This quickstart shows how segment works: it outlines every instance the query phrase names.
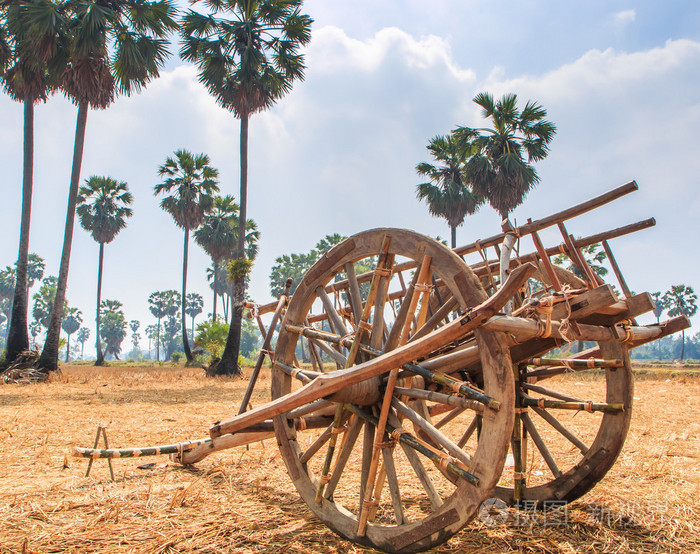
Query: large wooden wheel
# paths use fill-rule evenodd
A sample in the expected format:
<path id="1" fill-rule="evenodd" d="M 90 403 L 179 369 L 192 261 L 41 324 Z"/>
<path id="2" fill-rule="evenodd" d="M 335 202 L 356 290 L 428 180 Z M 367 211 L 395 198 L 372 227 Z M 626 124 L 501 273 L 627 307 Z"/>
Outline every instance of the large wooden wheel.
<path id="1" fill-rule="evenodd" d="M 599 342 L 598 346 L 578 354 L 572 354 L 566 358 L 568 365 L 538 366 L 528 365 L 524 359 L 516 370 L 517 418 L 519 424 L 513 437 L 521 437 L 520 444 L 513 442 L 500 486 L 496 490 L 496 494 L 507 503 L 516 503 L 521 500 L 528 506 L 546 507 L 547 503 L 570 502 L 579 498 L 593 488 L 605 475 L 615 462 L 624 444 L 631 420 L 633 395 L 633 380 L 629 355 L 626 346 L 617 342 Z M 604 380 L 588 378 L 587 372 L 605 372 Z M 607 362 L 601 364 L 587 363 L 590 355 Z M 521 452 L 522 467 L 517 467 L 518 452 Z M 537 352 L 538 356 L 545 355 L 546 351 Z M 573 368 L 574 363 L 584 364 Z"/>
<path id="2" fill-rule="evenodd" d="M 391 552 L 424 550 L 445 541 L 462 528 L 492 494 L 501 473 L 512 431 L 514 398 L 512 366 L 503 333 L 476 329 L 474 336 L 482 369 L 478 381 L 451 380 L 416 366 L 397 368 L 382 377 L 359 383 L 321 401 L 275 418 L 275 432 L 285 464 L 297 490 L 314 513 L 338 534 L 352 541 Z M 455 310 L 463 311 L 486 300 L 484 289 L 461 259 L 440 243 L 409 230 L 377 229 L 361 233 L 336 246 L 309 270 L 295 291 L 279 333 L 272 379 L 273 400 L 299 387 L 293 376 L 308 382 L 318 372 L 330 372 L 359 363 L 369 363 L 378 353 L 388 352 L 436 327 Z M 456 406 L 472 414 L 473 424 L 465 429 L 459 421 L 436 429 L 425 410 L 428 402 L 435 412 L 450 412 Z M 449 307 L 439 314 L 429 308 L 431 291 L 441 290 Z M 420 366 L 441 353 L 441 346 L 414 361 Z M 314 365 L 302 364 L 305 355 Z M 372 268 L 366 278 L 358 275 Z"/>
<path id="3" fill-rule="evenodd" d="M 603 342 L 578 353 L 558 354 L 559 360 L 544 357 L 554 349 L 567 344 L 552 339 L 537 338 L 519 344 L 509 340 L 511 357 L 514 363 L 513 378 L 516 385 L 516 411 L 514 432 L 506 465 L 495 494 L 508 504 L 519 504 L 525 508 L 555 506 L 559 503 L 573 501 L 587 492 L 601 480 L 614 463 L 622 448 L 630 425 L 633 393 L 633 382 L 630 362 L 626 346 L 618 342 Z M 463 342 L 430 361 L 427 365 L 456 376 L 467 372 L 477 383 L 481 377 L 481 361 L 467 353 L 474 343 L 473 337 L 467 337 Z M 444 418 L 431 418 L 430 414 L 440 407 L 426 403 L 416 409 L 439 428 L 449 420 L 452 429 L 471 428 L 475 419 L 472 413 L 456 410 Z M 581 289 L 586 284 L 570 272 L 557 268 L 561 281 L 574 288 Z M 588 377 L 588 372 L 605 372 L 604 380 Z M 475 445 L 479 437 L 475 434 L 470 439 Z M 528 364 L 533 359 L 538 365 Z"/>
<path id="4" fill-rule="evenodd" d="M 596 485 L 613 465 L 623 446 L 631 420 L 633 392 L 633 379 L 627 347 L 621 342 L 600 342 L 577 353 L 572 352 L 580 345 L 547 338 L 536 338 L 520 343 L 510 340 L 510 353 L 514 364 L 513 377 L 516 387 L 516 409 L 514 433 L 503 474 L 496 489 L 496 495 L 508 504 L 521 504 L 524 508 L 545 507 L 576 500 Z M 560 280 L 571 288 L 582 290 L 586 284 L 570 272 L 557 268 Z M 478 381 L 481 368 L 478 361 L 467 361 L 462 368 Z M 461 416 L 462 426 L 468 426 L 473 419 L 470 413 Z M 590 378 L 590 372 L 604 372 L 604 379 Z M 448 372 L 456 370 L 447 363 L 441 367 Z M 541 288 L 541 279 L 534 279 L 536 288 Z M 458 348 L 464 349 L 469 345 L 468 340 Z M 564 350 L 551 352 L 562 345 Z"/>

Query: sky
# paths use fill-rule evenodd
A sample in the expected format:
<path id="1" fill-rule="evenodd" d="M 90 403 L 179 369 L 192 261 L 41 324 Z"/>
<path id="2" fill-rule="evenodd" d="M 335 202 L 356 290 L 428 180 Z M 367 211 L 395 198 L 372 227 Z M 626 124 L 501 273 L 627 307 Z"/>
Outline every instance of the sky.
<path id="1" fill-rule="evenodd" d="M 633 291 L 663 291 L 680 282 L 700 290 L 700 259 L 697 238 L 700 227 L 700 139 L 700 4 L 694 0 L 561 2 L 554 0 L 491 1 L 459 0 L 307 0 L 303 10 L 314 19 L 311 44 L 306 49 L 306 79 L 269 111 L 252 116 L 250 124 L 248 215 L 256 221 L 261 233 L 260 250 L 251 275 L 250 296 L 258 303 L 270 302 L 269 273 L 278 255 L 308 251 L 327 234 L 349 235 L 374 227 L 407 227 L 431 236 L 449 237 L 446 221 L 432 217 L 416 197 L 416 163 L 431 160 L 426 149 L 429 140 L 460 125 L 483 126 L 479 110 L 472 100 L 478 92 L 516 93 L 523 105 L 528 99 L 540 103 L 558 129 L 548 157 L 536 165 L 541 182 L 511 215 L 517 224 L 549 215 L 635 179 L 640 190 L 567 224 L 570 234 L 585 236 L 655 216 L 656 227 L 611 241 L 611 247 Z M 146 303 L 151 291 L 181 288 L 182 234 L 154 196 L 158 167 L 179 148 L 207 154 L 220 173 L 221 193 L 239 196 L 239 121 L 219 107 L 198 82 L 196 69 L 178 59 L 176 46 L 161 76 L 136 96 L 118 98 L 108 110 L 89 112 L 81 180 L 100 174 L 127 182 L 134 196 L 134 214 L 125 230 L 106 248 L 102 298 L 122 300 L 127 320 L 138 319 L 143 327 L 155 322 Z M 47 274 L 58 275 L 77 110 L 67 99 L 56 95 L 35 110 L 35 175 L 30 250 L 46 258 Z M 22 175 L 22 106 L 0 93 L 0 145 L 2 201 L 0 268 L 14 263 L 17 256 Z M 69 305 L 79 307 L 93 338 L 98 246 L 76 221 L 67 294 Z M 498 233 L 501 218 L 487 205 L 456 231 L 459 245 Z M 188 290 L 205 296 L 205 313 L 211 311 L 212 294 L 204 275 L 210 261 L 198 245 L 190 244 Z M 556 229 L 541 234 L 546 244 L 559 244 Z"/>

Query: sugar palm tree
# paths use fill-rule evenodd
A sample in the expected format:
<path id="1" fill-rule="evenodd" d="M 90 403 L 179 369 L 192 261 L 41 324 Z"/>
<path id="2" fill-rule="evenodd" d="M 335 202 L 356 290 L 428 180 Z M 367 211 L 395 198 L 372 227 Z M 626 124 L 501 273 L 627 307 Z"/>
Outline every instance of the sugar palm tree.
<path id="1" fill-rule="evenodd" d="M 81 359 L 85 360 L 84 359 L 84 346 L 85 342 L 89 339 L 90 334 L 90 330 L 85 327 L 81 327 L 78 331 L 76 338 L 81 344 Z"/>
<path id="2" fill-rule="evenodd" d="M 239 208 L 232 195 L 214 197 L 213 209 L 205 216 L 201 225 L 193 234 L 195 240 L 212 259 L 213 269 L 212 273 L 214 297 L 213 312 L 213 319 L 216 320 L 216 297 L 219 290 L 220 265 L 223 260 L 232 256 L 235 250 L 237 242 L 237 233 L 233 224 L 237 224 L 236 215 Z"/>
<path id="3" fill-rule="evenodd" d="M 548 145 L 556 132 L 555 125 L 544 119 L 547 114 L 546 110 L 536 103 L 529 101 L 521 112 L 517 106 L 517 94 L 506 94 L 496 102 L 490 93 L 479 93 L 473 101 L 481 107 L 483 117 L 490 120 L 492 127 L 477 129 L 459 127 L 453 133 L 457 142 L 464 145 L 471 144 L 477 150 L 469 159 L 466 166 L 468 178 L 475 192 L 484 197 L 505 221 L 514 208 L 522 203 L 527 193 L 540 181 L 532 163 L 544 159 L 549 151 Z"/>
<path id="4" fill-rule="evenodd" d="M 78 107 L 72 167 L 58 284 L 54 307 L 44 347 L 37 365 L 45 371 L 57 370 L 60 321 L 66 291 L 86 126 L 89 107 L 105 109 L 112 103 L 118 93 L 128 95 L 138 92 L 152 79 L 157 77 L 168 55 L 166 34 L 177 27 L 174 18 L 177 12 L 172 0 L 109 0 L 74 0 L 67 4 L 70 10 L 69 61 L 62 83 L 62 90 Z"/>
<path id="5" fill-rule="evenodd" d="M 696 303 L 697 297 L 692 287 L 682 284 L 677 285 L 673 285 L 670 290 L 663 294 L 662 300 L 666 307 L 669 315 L 673 317 L 683 315 L 690 317 L 696 314 L 698 308 Z M 681 362 L 684 358 L 685 336 L 685 328 L 682 331 L 682 344 L 680 358 Z"/>
<path id="6" fill-rule="evenodd" d="M 418 184 L 417 189 L 417 199 L 426 201 L 430 214 L 436 217 L 442 217 L 447 221 L 451 235 L 451 247 L 456 248 L 456 229 L 463 224 L 465 216 L 476 213 L 484 199 L 472 191 L 470 185 L 464 178 L 464 166 L 473 149 L 471 144 L 462 142 L 458 143 L 451 134 L 447 136 L 437 136 L 430 140 L 427 149 L 438 164 L 421 163 L 416 166 L 417 173 L 428 178 L 429 182 Z"/>
<path id="7" fill-rule="evenodd" d="M 133 197 L 129 191 L 127 183 L 103 176 L 91 176 L 79 190 L 77 202 L 77 213 L 82 227 L 91 234 L 93 238 L 99 245 L 97 284 L 96 323 L 96 366 L 104 365 L 104 357 L 101 346 L 100 331 L 101 317 L 100 310 L 102 287 L 102 280 L 104 253 L 104 245 L 112 242 L 119 232 L 125 228 L 127 219 L 132 216 L 133 212 L 129 206 L 133 201 Z"/>
<path id="8" fill-rule="evenodd" d="M 154 194 L 170 194 L 161 200 L 161 207 L 172 216 L 177 226 L 184 230 L 182 285 L 182 299 L 186 298 L 186 293 L 189 235 L 191 230 L 196 229 L 200 226 L 207 212 L 211 210 L 214 204 L 214 194 L 219 190 L 217 182 L 218 171 L 210 165 L 209 157 L 204 154 L 194 155 L 185 150 L 177 150 L 174 157 L 168 157 L 165 163 L 159 169 L 159 175 L 166 179 L 154 187 Z M 184 301 L 182 305 L 181 323 L 183 331 L 183 346 L 188 363 L 194 359 L 190 349 L 186 331 L 186 309 Z"/>
<path id="9" fill-rule="evenodd" d="M 46 101 L 51 91 L 55 89 L 61 77 L 66 58 L 66 19 L 63 12 L 63 5 L 49 0 L 18 0 L 0 3 L 0 79 L 6 91 L 13 100 L 23 103 L 24 110 L 23 166 L 22 201 L 17 268 L 17 276 L 12 303 L 13 307 L 6 351 L 6 361 L 13 362 L 19 353 L 29 348 L 29 339 L 27 329 L 28 296 L 27 273 L 33 181 L 34 119 L 34 107 L 37 102 Z"/>
<path id="10" fill-rule="evenodd" d="M 312 18 L 300 12 L 302 0 L 207 0 L 205 4 L 214 13 L 207 15 L 190 10 L 183 19 L 181 32 L 184 43 L 180 53 L 184 60 L 196 63 L 199 68 L 199 78 L 221 106 L 230 111 L 240 120 L 240 154 L 239 233 L 234 266 L 234 295 L 229 336 L 217 371 L 221 374 L 233 374 L 238 372 L 237 360 L 240 347 L 241 328 L 247 275 L 251 262 L 245 258 L 247 213 L 248 133 L 249 119 L 252 114 L 267 109 L 291 90 L 294 80 L 303 80 L 305 65 L 299 49 L 310 41 Z"/>
<path id="11" fill-rule="evenodd" d="M 66 363 L 68 363 L 70 359 L 70 336 L 77 331 L 78 331 L 82 322 L 82 312 L 77 308 L 71 307 L 66 309 L 66 313 L 62 322 L 62 329 L 67 333 Z"/>
<path id="12" fill-rule="evenodd" d="M 194 335 L 195 326 L 194 321 L 196 316 L 202 313 L 203 309 L 203 298 L 200 294 L 196 293 L 189 293 L 186 297 L 186 302 L 184 302 L 186 312 L 191 318 L 191 327 Z"/>

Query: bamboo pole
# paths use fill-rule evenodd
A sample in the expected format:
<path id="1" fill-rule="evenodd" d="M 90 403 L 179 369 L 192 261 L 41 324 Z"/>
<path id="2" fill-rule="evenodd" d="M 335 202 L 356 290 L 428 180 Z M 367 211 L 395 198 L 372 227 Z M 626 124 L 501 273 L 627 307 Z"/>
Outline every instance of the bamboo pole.
<path id="1" fill-rule="evenodd" d="M 268 332 L 265 337 L 263 344 L 249 381 L 238 412 L 240 414 L 246 411 L 249 402 L 263 364 L 265 355 L 269 351 L 271 344 L 271 339 L 274 334 L 277 323 L 283 310 L 287 303 L 292 284 L 292 279 L 288 277 L 283 291 L 278 301 L 276 310 L 272 318 Z"/>

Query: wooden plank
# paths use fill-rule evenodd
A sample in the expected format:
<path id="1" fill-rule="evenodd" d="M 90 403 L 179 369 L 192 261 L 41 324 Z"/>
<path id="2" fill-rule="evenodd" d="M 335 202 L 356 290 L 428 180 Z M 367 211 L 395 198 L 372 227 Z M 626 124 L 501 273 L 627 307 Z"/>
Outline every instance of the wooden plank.
<path id="1" fill-rule="evenodd" d="M 651 296 L 649 293 L 642 293 L 625 299 L 598 310 L 598 312 L 586 317 L 583 322 L 595 325 L 605 325 L 610 326 L 625 320 L 632 319 L 638 316 L 653 310 L 655 305 Z"/>

